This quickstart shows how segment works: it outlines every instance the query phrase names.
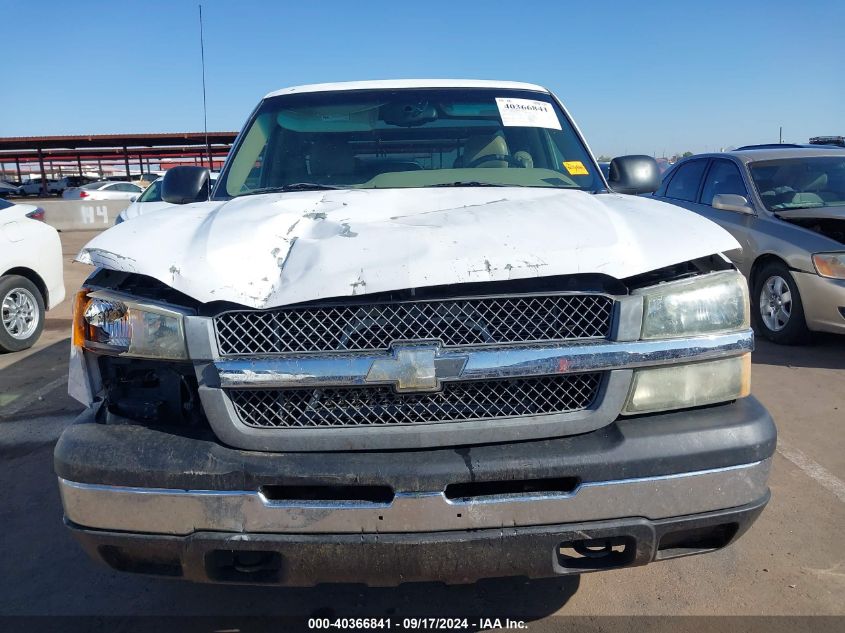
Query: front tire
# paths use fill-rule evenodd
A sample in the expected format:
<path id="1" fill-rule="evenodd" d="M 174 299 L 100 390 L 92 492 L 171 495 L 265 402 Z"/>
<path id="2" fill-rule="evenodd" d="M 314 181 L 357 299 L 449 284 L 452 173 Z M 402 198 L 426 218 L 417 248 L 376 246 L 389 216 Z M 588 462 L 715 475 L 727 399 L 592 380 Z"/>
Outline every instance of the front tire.
<path id="1" fill-rule="evenodd" d="M 38 288 L 29 280 L 24 277 L 13 275 L 0 278 L 0 352 L 11 352 L 20 351 L 32 347 L 41 335 L 44 326 L 45 312 L 44 300 Z"/>
<path id="2" fill-rule="evenodd" d="M 787 266 L 780 262 L 772 262 L 767 264 L 756 274 L 752 297 L 753 301 L 752 311 L 757 329 L 764 337 L 773 342 L 788 345 L 797 344 L 805 341 L 809 334 L 806 324 L 802 300 L 796 283 Z"/>

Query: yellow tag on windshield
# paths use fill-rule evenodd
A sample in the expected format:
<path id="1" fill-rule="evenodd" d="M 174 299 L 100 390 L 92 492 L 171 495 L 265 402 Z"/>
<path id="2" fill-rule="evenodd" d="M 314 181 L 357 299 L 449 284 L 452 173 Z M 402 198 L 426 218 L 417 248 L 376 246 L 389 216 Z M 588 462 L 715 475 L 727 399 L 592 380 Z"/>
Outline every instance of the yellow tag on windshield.
<path id="1" fill-rule="evenodd" d="M 589 175 L 589 172 L 581 161 L 563 161 L 562 164 L 569 174 L 575 176 L 585 175 Z"/>

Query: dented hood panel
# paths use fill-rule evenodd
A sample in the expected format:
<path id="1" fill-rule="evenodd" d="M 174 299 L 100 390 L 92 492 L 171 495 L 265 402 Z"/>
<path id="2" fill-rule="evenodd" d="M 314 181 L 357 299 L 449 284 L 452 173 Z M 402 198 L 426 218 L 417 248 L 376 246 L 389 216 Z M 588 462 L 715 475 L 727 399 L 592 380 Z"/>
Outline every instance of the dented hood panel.
<path id="1" fill-rule="evenodd" d="M 140 273 L 154 278 L 202 302 L 227 301 L 255 308 L 266 308 L 319 299 L 418 287 L 580 273 L 603 273 L 620 279 L 686 260 L 739 248 L 738 242 L 716 224 L 683 209 L 647 198 L 556 189 L 491 187 L 370 190 L 340 190 L 244 196 L 230 201 L 198 203 L 148 215 L 121 224 L 97 236 L 80 252 L 77 261 L 115 270 Z"/>

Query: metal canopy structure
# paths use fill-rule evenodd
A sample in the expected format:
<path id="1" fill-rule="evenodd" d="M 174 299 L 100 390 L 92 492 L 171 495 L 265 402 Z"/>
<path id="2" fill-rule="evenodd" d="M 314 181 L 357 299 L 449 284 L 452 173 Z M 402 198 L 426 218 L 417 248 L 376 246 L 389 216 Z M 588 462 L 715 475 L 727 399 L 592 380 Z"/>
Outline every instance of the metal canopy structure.
<path id="1" fill-rule="evenodd" d="M 80 135 L 0 138 L 0 166 L 6 171 L 6 165 L 14 165 L 18 181 L 22 180 L 21 165 L 30 165 L 38 163 L 43 191 L 46 186 L 48 170 L 45 164 L 49 165 L 51 174 L 55 171 L 54 166 L 59 164 L 61 173 L 77 173 L 83 176 L 83 161 L 90 167 L 94 160 L 101 174 L 103 163 L 122 163 L 128 179 L 131 175 L 131 165 L 137 165 L 140 172 L 149 172 L 151 163 L 160 163 L 162 159 L 172 160 L 185 159 L 196 164 L 214 167 L 220 164 L 227 154 L 237 134 L 232 132 L 185 132 L 179 133 Z"/>

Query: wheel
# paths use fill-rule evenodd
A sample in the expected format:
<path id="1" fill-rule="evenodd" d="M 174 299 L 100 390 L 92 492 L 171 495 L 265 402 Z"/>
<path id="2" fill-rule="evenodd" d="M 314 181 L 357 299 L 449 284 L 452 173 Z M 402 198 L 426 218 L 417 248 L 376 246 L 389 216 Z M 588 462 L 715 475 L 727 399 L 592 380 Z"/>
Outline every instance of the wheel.
<path id="1" fill-rule="evenodd" d="M 38 340 L 43 329 L 45 312 L 44 300 L 38 288 L 29 280 L 16 274 L 0 278 L 0 352 L 7 352 L 21 351 L 30 347 Z"/>
<path id="2" fill-rule="evenodd" d="M 805 340 L 808 334 L 802 302 L 798 288 L 788 268 L 782 262 L 772 262 L 767 264 L 756 274 L 752 298 L 752 311 L 758 331 L 766 338 L 774 342 L 787 345 L 799 343 Z"/>

